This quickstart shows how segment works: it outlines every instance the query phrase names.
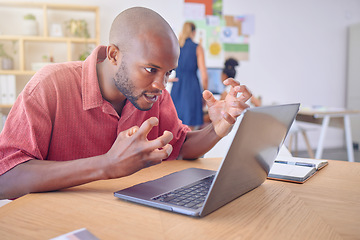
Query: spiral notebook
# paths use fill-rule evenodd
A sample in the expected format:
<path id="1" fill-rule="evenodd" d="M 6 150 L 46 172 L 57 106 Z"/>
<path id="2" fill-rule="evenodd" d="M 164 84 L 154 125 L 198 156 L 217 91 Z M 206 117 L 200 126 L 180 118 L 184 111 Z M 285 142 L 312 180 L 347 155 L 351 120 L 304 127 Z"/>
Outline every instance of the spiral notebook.
<path id="1" fill-rule="evenodd" d="M 293 182 L 298 183 L 303 183 L 307 181 L 311 177 L 328 164 L 328 160 L 318 159 L 303 158 L 293 157 L 278 157 L 270 170 L 268 177 L 269 179 L 285 181 Z"/>

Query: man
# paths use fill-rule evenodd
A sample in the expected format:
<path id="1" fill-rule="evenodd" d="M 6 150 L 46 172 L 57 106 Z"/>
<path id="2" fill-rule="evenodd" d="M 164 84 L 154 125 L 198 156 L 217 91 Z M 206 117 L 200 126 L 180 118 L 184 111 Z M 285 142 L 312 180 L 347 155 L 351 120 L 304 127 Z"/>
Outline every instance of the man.
<path id="1" fill-rule="evenodd" d="M 137 7 L 123 11 L 115 18 L 110 31 L 109 46 L 98 46 L 84 62 L 73 62 L 50 65 L 37 72 L 25 87 L 12 108 L 0 137 L 0 199 L 19 197 L 28 193 L 57 190 L 98 180 L 118 178 L 130 175 L 146 167 L 161 163 L 163 159 L 174 159 L 178 158 L 195 159 L 201 156 L 210 149 L 229 132 L 236 119 L 247 106 L 245 102 L 250 98 L 251 92 L 231 78 L 225 83 L 232 86 L 229 96 L 223 101 L 217 101 L 210 92 L 205 91 L 203 95 L 209 109 L 209 113 L 212 123 L 207 128 L 193 132 L 179 120 L 169 94 L 165 89 L 170 73 L 176 68 L 179 55 L 179 46 L 176 36 L 166 21 L 154 11 L 145 8 Z"/>

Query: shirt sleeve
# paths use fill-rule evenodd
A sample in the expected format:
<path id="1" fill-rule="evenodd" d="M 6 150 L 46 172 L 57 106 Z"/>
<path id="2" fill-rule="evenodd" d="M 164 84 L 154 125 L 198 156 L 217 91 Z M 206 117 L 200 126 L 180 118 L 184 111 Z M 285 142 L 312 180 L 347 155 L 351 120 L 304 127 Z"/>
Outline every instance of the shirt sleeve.
<path id="1" fill-rule="evenodd" d="M 40 90 L 40 94 L 34 94 L 34 91 L 38 89 L 32 84 L 37 81 L 31 81 L 26 87 L 17 99 L 8 116 L 5 122 L 5 126 L 0 135 L 0 175 L 21 163 L 25 162 L 32 159 L 40 159 L 42 160 L 46 158 L 51 134 L 51 120 L 48 111 L 43 107 L 46 106 L 40 102 L 45 101 L 46 91 L 45 89 Z M 36 98 L 37 95 L 42 96 Z"/>
<path id="2" fill-rule="evenodd" d="M 187 132 L 191 130 L 187 125 L 183 124 L 181 120 L 179 119 L 174 105 L 170 95 L 165 89 L 164 91 L 163 96 L 160 106 L 160 112 L 159 121 L 160 131 L 162 132 L 166 130 L 172 132 L 173 138 L 170 143 L 173 147 L 173 151 L 167 160 L 172 160 L 177 159 L 180 152 L 182 146 L 186 138 Z"/>

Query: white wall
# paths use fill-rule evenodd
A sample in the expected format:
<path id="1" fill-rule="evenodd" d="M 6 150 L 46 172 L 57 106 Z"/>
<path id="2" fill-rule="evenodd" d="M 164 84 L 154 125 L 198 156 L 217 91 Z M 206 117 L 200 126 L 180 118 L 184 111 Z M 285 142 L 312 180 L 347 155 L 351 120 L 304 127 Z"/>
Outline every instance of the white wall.
<path id="1" fill-rule="evenodd" d="M 224 13 L 229 15 L 244 14 L 255 14 L 255 33 L 250 39 L 250 61 L 241 63 L 237 77 L 241 81 L 249 86 L 255 95 L 262 95 L 265 104 L 293 102 L 299 102 L 305 105 L 320 105 L 338 107 L 345 107 L 346 95 L 347 45 L 347 27 L 352 24 L 360 22 L 360 1 L 354 0 L 319 0 L 315 1 L 309 0 L 296 1 L 292 0 L 274 0 L 270 1 L 254 0 L 224 0 Z M 325 143 L 325 147 L 336 147 L 344 145 L 343 130 L 330 128 Z M 320 129 L 311 127 L 308 133 L 312 147 L 316 148 Z M 300 149 L 306 149 L 304 141 L 300 141 Z"/>
<path id="2" fill-rule="evenodd" d="M 270 1 L 260 0 L 223 0 L 223 13 L 229 15 L 255 14 L 255 34 L 250 37 L 250 61 L 242 62 L 238 70 L 237 80 L 248 85 L 255 95 L 261 95 L 265 104 L 299 102 L 305 105 L 322 105 L 336 107 L 345 107 L 346 92 L 347 27 L 351 24 L 360 22 L 360 1 L 356 0 L 274 0 Z M 106 44 L 111 23 L 115 16 L 123 10 L 133 6 L 142 6 L 151 8 L 157 11 L 167 20 L 178 34 L 183 22 L 183 0 L 139 0 L 135 1 L 125 0 L 79 0 L 75 2 L 71 0 L 42 0 L 41 2 L 95 5 L 100 6 L 101 26 L 101 43 Z M 332 128 L 325 146 L 337 146 L 343 144 L 343 132 Z M 315 147 L 318 132 L 315 132 L 310 140 Z"/>
<path id="3" fill-rule="evenodd" d="M 338 107 L 345 107 L 346 71 L 347 28 L 351 23 L 360 22 L 360 1 L 354 0 L 319 0 L 315 1 L 309 0 L 296 1 L 292 0 L 275 0 L 271 1 L 251 0 L 229 0 L 224 2 L 224 13 L 229 14 L 249 13 L 255 15 L 256 26 L 255 33 L 250 40 L 250 61 L 244 62 L 239 70 L 239 80 L 243 79 L 253 90 L 255 94 L 261 94 L 265 102 L 290 102 L 297 101 L 307 105 L 324 105 Z"/>

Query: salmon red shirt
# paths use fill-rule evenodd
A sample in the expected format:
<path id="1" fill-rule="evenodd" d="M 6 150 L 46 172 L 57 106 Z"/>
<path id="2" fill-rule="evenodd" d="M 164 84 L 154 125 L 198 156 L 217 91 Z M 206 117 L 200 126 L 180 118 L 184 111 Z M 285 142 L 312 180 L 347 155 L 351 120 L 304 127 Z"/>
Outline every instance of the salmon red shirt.
<path id="1" fill-rule="evenodd" d="M 119 133 L 135 125 L 139 126 L 148 118 L 156 116 L 159 120 L 159 125 L 154 127 L 147 136 L 150 141 L 162 135 L 165 130 L 171 131 L 174 137 L 170 143 L 173 147 L 173 151 L 168 159 L 176 159 L 187 133 L 190 129 L 179 120 L 169 93 L 165 89 L 158 100 L 149 111 L 142 111 L 137 109 L 127 100 L 120 117 L 110 103 L 103 99 L 99 87 L 96 71 L 96 64 L 106 58 L 106 46 L 98 46 L 84 62 L 80 61 L 54 64 L 48 65 L 36 73 L 28 83 L 17 99 L 8 116 L 3 130 L 0 136 L 0 175 L 19 164 L 32 159 L 63 161 L 90 157 L 105 154 L 111 147 Z"/>

